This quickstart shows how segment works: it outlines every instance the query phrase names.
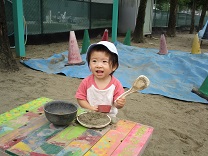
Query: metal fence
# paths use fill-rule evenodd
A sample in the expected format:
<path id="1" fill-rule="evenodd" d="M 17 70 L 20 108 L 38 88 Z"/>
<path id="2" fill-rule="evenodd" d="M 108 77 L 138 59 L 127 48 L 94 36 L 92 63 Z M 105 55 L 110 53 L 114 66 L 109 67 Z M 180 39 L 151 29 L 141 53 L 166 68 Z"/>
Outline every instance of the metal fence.
<path id="1" fill-rule="evenodd" d="M 113 4 L 108 2 L 103 1 L 83 0 L 23 0 L 23 9 L 25 25 L 27 28 L 27 34 L 31 35 L 40 34 L 45 34 L 63 32 L 67 32 L 71 30 L 82 30 L 87 29 L 104 28 L 112 26 L 112 16 Z M 8 33 L 11 35 L 13 32 L 13 25 L 12 4 L 12 0 L 5 0 L 6 14 L 8 29 Z"/>
<path id="2" fill-rule="evenodd" d="M 46 34 L 62 32 L 67 32 L 71 30 L 80 30 L 100 28 L 107 28 L 112 26 L 113 0 L 23 0 L 23 4 L 24 22 L 26 33 L 29 35 L 42 34 Z M 153 21 L 152 27 L 166 27 L 168 24 L 169 12 L 165 11 L 154 10 L 153 15 Z M 14 31 L 12 9 L 12 0 L 5 0 L 6 14 L 7 23 L 8 27 L 8 34 L 12 35 Z M 176 24 L 178 27 L 183 26 L 190 26 L 191 22 L 191 13 L 177 13 L 177 22 Z M 200 16 L 195 14 L 195 25 L 198 26 Z M 206 15 L 204 22 L 208 21 L 208 17 Z"/>
<path id="3" fill-rule="evenodd" d="M 156 12 L 154 9 L 153 14 L 153 27 L 167 27 L 168 25 L 169 16 L 169 12 L 165 11 L 156 10 Z M 177 13 L 176 24 L 177 27 L 186 26 L 190 26 L 191 24 L 191 13 Z M 200 15 L 195 15 L 195 26 L 198 26 L 200 17 Z M 208 19 L 207 15 L 204 20 L 204 25 Z"/>

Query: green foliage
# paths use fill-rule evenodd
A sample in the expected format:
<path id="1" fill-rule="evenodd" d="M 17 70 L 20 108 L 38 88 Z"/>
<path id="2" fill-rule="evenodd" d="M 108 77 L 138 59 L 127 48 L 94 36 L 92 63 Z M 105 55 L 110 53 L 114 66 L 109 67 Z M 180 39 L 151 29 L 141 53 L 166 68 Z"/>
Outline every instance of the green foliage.
<path id="1" fill-rule="evenodd" d="M 187 8 L 191 8 L 191 6 L 187 5 L 193 0 L 178 0 L 178 4 L 179 10 L 187 10 Z"/>
<path id="2" fill-rule="evenodd" d="M 185 6 L 193 0 L 178 0 L 178 4 L 179 6 L 182 5 L 184 6 L 185 4 Z"/>
<path id="3" fill-rule="evenodd" d="M 179 0 L 179 6 L 185 6 L 189 8 L 190 10 L 192 7 L 192 5 L 194 0 Z M 200 8 L 207 3 L 207 0 L 195 0 L 196 2 L 196 10 L 202 9 Z"/>
<path id="4" fill-rule="evenodd" d="M 167 11 L 167 9 L 169 6 L 169 1 L 167 0 L 155 0 L 156 5 L 156 9 L 164 11 Z"/>

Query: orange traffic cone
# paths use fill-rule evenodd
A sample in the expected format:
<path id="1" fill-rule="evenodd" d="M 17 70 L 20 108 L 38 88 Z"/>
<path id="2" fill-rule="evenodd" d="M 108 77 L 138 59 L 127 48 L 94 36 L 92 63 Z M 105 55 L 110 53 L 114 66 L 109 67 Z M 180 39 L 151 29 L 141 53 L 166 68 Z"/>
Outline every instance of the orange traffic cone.
<path id="1" fill-rule="evenodd" d="M 198 36 L 198 34 L 196 34 L 194 38 L 192 46 L 192 50 L 191 53 L 194 54 L 201 54 L 200 44 Z"/>
<path id="2" fill-rule="evenodd" d="M 83 65 L 86 63 L 83 61 L 82 60 L 79 49 L 75 34 L 75 32 L 74 31 L 70 31 L 69 43 L 68 56 L 68 64 L 67 62 L 66 66 L 73 65 Z"/>
<path id="3" fill-rule="evenodd" d="M 168 52 L 167 46 L 166 43 L 165 35 L 163 34 L 162 33 L 160 40 L 160 52 L 159 50 L 158 54 L 163 55 L 167 54 Z"/>
<path id="4" fill-rule="evenodd" d="M 108 29 L 105 29 L 105 30 L 102 37 L 102 41 L 108 41 Z"/>

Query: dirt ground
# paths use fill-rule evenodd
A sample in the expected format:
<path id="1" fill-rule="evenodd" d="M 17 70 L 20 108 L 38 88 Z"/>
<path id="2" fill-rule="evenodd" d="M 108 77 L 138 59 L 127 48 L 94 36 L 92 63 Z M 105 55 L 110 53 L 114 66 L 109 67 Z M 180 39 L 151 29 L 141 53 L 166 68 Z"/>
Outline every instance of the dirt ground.
<path id="1" fill-rule="evenodd" d="M 144 152 L 143 156 L 207 156 L 208 146 L 208 105 L 199 103 L 182 101 L 165 97 L 159 95 L 143 94 L 138 92 L 130 95 L 127 99 L 127 102 L 125 107 L 119 110 L 118 117 L 121 118 L 130 120 L 153 127 L 154 131 L 151 139 L 147 147 Z M 40 97 L 46 97 L 59 100 L 68 100 L 72 102 L 77 102 L 74 96 L 81 79 L 68 77 L 61 75 L 48 74 L 39 71 L 33 70 L 19 63 L 18 58 L 17 60 L 20 71 L 13 73 L 0 73 L 0 113 L 3 113 L 11 109 Z M 47 58 L 55 53 L 59 53 L 68 50 L 68 41 L 54 43 L 38 45 L 26 45 L 26 57 L 33 58 Z M 168 50 L 179 50 L 187 52 L 191 52 L 192 45 L 194 34 L 191 34 L 178 32 L 176 37 L 172 38 L 166 37 L 167 43 Z M 146 37 L 146 43 L 132 44 L 134 46 L 149 48 L 159 48 L 160 38 L 160 34 L 153 34 L 152 37 Z M 202 52 L 208 52 L 208 42 L 203 42 L 201 49 Z M 91 43 L 101 40 L 101 36 L 91 39 Z M 123 42 L 125 37 L 119 35 L 118 41 Z M 82 40 L 77 40 L 81 49 Z M 14 49 L 11 50 L 15 53 Z"/>

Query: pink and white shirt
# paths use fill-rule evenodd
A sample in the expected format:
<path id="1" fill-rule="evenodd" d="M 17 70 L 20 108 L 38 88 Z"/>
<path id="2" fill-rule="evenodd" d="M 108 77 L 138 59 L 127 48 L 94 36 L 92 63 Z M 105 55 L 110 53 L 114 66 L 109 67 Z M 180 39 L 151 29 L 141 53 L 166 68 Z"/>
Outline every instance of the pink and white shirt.
<path id="1" fill-rule="evenodd" d="M 109 113 L 109 115 L 116 116 L 116 115 L 118 112 L 117 108 L 113 105 L 114 102 L 124 91 L 123 87 L 119 80 L 112 76 L 112 78 L 109 84 L 102 90 L 98 89 L 98 88 L 94 80 L 94 76 L 92 75 L 91 75 L 82 80 L 82 81 L 79 86 L 75 96 L 77 99 L 86 100 L 88 101 L 91 106 L 97 106 L 102 104 L 111 105 L 112 107 Z"/>

